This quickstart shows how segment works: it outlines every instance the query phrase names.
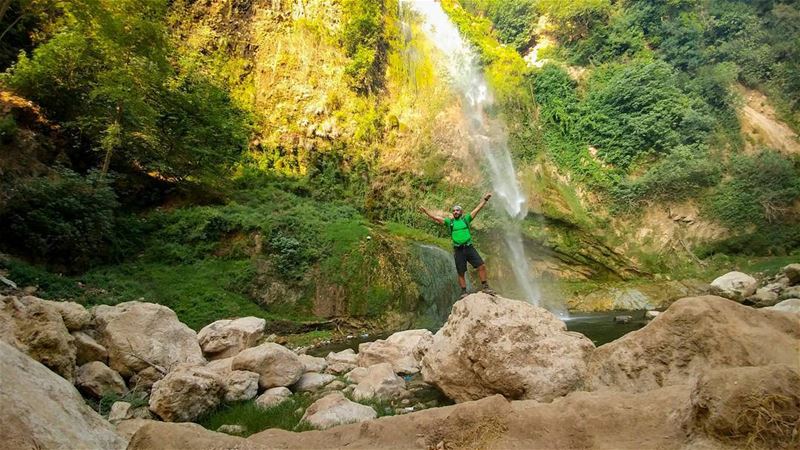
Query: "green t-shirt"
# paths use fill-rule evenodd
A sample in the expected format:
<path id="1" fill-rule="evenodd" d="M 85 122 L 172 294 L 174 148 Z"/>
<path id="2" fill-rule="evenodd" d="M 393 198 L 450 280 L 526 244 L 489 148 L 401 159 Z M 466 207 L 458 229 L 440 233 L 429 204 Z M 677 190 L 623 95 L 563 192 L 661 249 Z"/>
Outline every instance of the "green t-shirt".
<path id="1" fill-rule="evenodd" d="M 469 228 L 472 218 L 468 213 L 457 219 L 449 218 L 444 218 L 444 224 L 451 232 L 452 241 L 454 246 L 467 245 L 471 245 L 472 241 Z"/>

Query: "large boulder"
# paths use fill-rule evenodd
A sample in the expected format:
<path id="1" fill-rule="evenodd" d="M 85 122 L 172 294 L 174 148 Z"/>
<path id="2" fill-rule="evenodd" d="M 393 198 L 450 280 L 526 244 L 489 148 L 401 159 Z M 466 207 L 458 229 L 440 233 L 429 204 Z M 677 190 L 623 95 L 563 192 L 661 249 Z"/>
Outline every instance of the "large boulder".
<path id="1" fill-rule="evenodd" d="M 80 366 L 89 362 L 96 361 L 107 363 L 108 359 L 108 353 L 107 349 L 98 343 L 92 337 L 85 333 L 80 331 L 76 331 L 71 333 L 74 339 L 74 343 L 76 350 L 76 364 Z"/>
<path id="2" fill-rule="evenodd" d="M 125 395 L 128 391 L 124 381 L 118 373 L 99 361 L 94 361 L 85 364 L 79 367 L 76 372 L 76 385 L 85 395 L 98 399 L 109 394 L 115 394 L 119 396 Z"/>
<path id="3" fill-rule="evenodd" d="M 180 366 L 153 385 L 149 403 L 150 410 L 166 421 L 177 422 L 186 422 L 194 420 L 217 407 L 220 403 L 225 392 L 223 384 L 217 375 L 198 366 Z"/>
<path id="4" fill-rule="evenodd" d="M 105 346 L 109 353 L 109 366 L 120 373 L 124 377 L 128 377 L 152 365 L 158 366 L 168 371 L 180 364 L 201 364 L 205 363 L 195 332 L 179 321 L 175 313 L 170 309 L 162 305 L 133 301 L 114 306 L 102 305 L 97 306 L 92 310 L 97 327 L 100 343 Z"/>
<path id="5" fill-rule="evenodd" d="M 74 373 L 76 361 L 76 351 L 73 338 L 70 334 L 59 312 L 45 301 L 37 298 L 28 296 L 21 299 L 9 295 L 9 297 L 0 297 L 0 339 L 20 350 L 71 382 L 74 380 Z"/>
<path id="6" fill-rule="evenodd" d="M 353 402 L 344 397 L 339 391 L 329 394 L 310 405 L 304 414 L 301 420 L 306 422 L 315 428 L 320 429 L 326 429 L 334 426 L 351 423 L 361 422 L 373 419 L 377 417 L 375 410 L 368 406 Z"/>
<path id="7" fill-rule="evenodd" d="M 523 302 L 478 293 L 470 295 L 454 304 L 448 321 L 434 336 L 432 342 L 422 360 L 422 374 L 425 381 L 439 387 L 448 397 L 460 402 L 486 397 L 498 393 L 512 399 L 532 399 L 548 401 L 574 390 L 580 383 L 589 357 L 594 349 L 592 342 L 581 334 L 567 331 L 565 324 L 548 311 Z"/>
<path id="8" fill-rule="evenodd" d="M 795 361 L 795 366 L 775 365 L 711 370 L 701 375 L 695 384 L 691 394 L 691 412 L 686 428 L 723 440 L 729 440 L 734 436 L 749 443 L 748 448 L 797 448 L 800 419 L 800 375 Z"/>
<path id="9" fill-rule="evenodd" d="M 404 379 L 397 376 L 391 364 L 387 363 L 380 363 L 364 369 L 364 373 L 355 375 L 349 379 L 358 383 L 353 390 L 353 397 L 357 400 L 362 400 L 374 398 L 380 400 L 387 400 L 399 397 L 406 393 Z"/>
<path id="10" fill-rule="evenodd" d="M 755 293 L 758 283 L 756 279 L 744 273 L 734 271 L 721 276 L 712 281 L 710 291 L 713 294 L 739 302 L 743 300 L 747 297 Z"/>
<path id="11" fill-rule="evenodd" d="M 87 405 L 75 387 L 69 382 L 7 343 L 0 341 L 0 412 L 0 440 L 3 448 L 14 449 L 126 449 L 127 442 L 116 433 L 111 425 Z"/>
<path id="12" fill-rule="evenodd" d="M 218 320 L 202 328 L 197 336 L 199 344 L 205 356 L 210 360 L 233 357 L 243 350 L 255 346 L 263 336 L 266 323 L 265 319 L 253 317 L 246 317 L 233 320 Z"/>
<path id="13" fill-rule="evenodd" d="M 420 371 L 420 362 L 415 356 L 415 350 L 419 346 L 429 346 L 433 339 L 433 335 L 429 330 L 421 329 L 417 330 L 410 330 L 394 333 L 385 340 L 377 340 L 372 342 L 360 344 L 357 358 L 358 366 L 367 367 L 385 362 L 391 364 L 396 373 L 409 374 L 414 374 Z"/>
<path id="14" fill-rule="evenodd" d="M 800 321 L 792 315 L 765 309 L 755 309 L 715 296 L 705 296 L 680 299 L 642 329 L 632 332 L 617 340 L 597 348 L 590 358 L 586 380 L 586 389 L 593 390 L 607 388 L 631 392 L 647 391 L 667 385 L 686 383 L 705 369 L 745 366 L 758 366 L 779 363 L 796 365 L 800 351 Z"/>
<path id="15" fill-rule="evenodd" d="M 796 313 L 800 314 L 800 298 L 790 299 L 784 300 L 775 305 L 771 307 L 765 308 L 771 310 L 787 312 Z"/>
<path id="16" fill-rule="evenodd" d="M 260 374 L 259 386 L 264 389 L 281 386 L 289 386 L 298 381 L 305 367 L 296 354 L 282 346 L 274 343 L 264 343 L 264 344 L 244 350 L 234 357 L 231 364 L 232 370 L 244 370 Z"/>

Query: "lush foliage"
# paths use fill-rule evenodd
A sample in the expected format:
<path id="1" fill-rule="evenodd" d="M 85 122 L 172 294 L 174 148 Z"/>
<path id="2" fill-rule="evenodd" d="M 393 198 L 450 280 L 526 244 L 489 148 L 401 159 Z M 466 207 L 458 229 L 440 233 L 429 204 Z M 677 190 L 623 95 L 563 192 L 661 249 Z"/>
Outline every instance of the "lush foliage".
<path id="1" fill-rule="evenodd" d="M 624 209 L 629 210 L 648 202 L 669 201 L 679 201 L 697 194 L 705 188 L 716 186 L 720 181 L 722 171 L 720 165 L 709 158 L 706 150 L 697 147 L 679 146 L 663 159 L 652 166 L 640 177 L 633 179 L 626 180 L 613 188 L 612 193 L 617 205 Z"/>
<path id="2" fill-rule="evenodd" d="M 115 218 L 115 210 L 118 206 L 117 199 L 107 180 L 103 180 L 96 173 L 84 178 L 71 171 L 64 170 L 51 178 L 40 178 L 18 183 L 10 189 L 9 198 L 0 211 L 0 234 L 5 245 L 42 262 L 71 271 L 81 271 L 93 263 L 104 259 L 118 242 L 118 237 Z"/>
<path id="3" fill-rule="evenodd" d="M 393 6 L 389 0 L 345 0 L 342 4 L 344 15 L 346 20 L 342 27 L 341 38 L 342 44 L 346 54 L 351 60 L 345 68 L 345 72 L 349 77 L 352 88 L 359 92 L 371 92 L 381 87 L 383 80 L 386 60 L 387 42 L 384 9 Z M 389 1 L 390 5 L 384 4 Z"/>
<path id="4" fill-rule="evenodd" d="M 501 42 L 512 46 L 522 53 L 531 46 L 533 39 L 533 29 L 538 19 L 537 15 L 536 2 L 532 0 L 512 0 L 508 1 L 496 0 L 467 0 L 461 3 L 471 12 L 485 15 L 491 20 Z"/>
<path id="5" fill-rule="evenodd" d="M 750 224 L 761 225 L 781 221 L 789 214 L 792 204 L 800 198 L 800 168 L 797 161 L 791 162 L 775 151 L 766 151 L 754 156 L 742 156 L 732 159 L 730 171 L 732 176 L 721 184 L 710 200 L 709 209 L 713 215 L 732 227 Z"/>
<path id="6" fill-rule="evenodd" d="M 210 430 L 217 430 L 220 426 L 228 424 L 236 424 L 244 426 L 245 430 L 244 437 L 271 428 L 275 428 L 292 431 L 307 431 L 313 428 L 306 423 L 301 422 L 305 409 L 313 402 L 311 397 L 307 392 L 293 395 L 283 402 L 270 408 L 264 409 L 257 406 L 254 400 L 242 402 L 223 404 L 216 410 L 199 419 L 198 423 Z"/>
<path id="7" fill-rule="evenodd" d="M 248 133 L 246 118 L 231 104 L 226 92 L 211 84 L 196 73 L 182 74 L 171 61 L 172 53 L 164 20 L 168 4 L 165 0 L 132 1 L 73 0 L 59 3 L 63 16 L 56 22 L 54 35 L 34 50 L 30 56 L 23 53 L 7 74 L 6 81 L 15 91 L 41 105 L 49 117 L 62 123 L 75 142 L 74 156 L 88 166 L 102 166 L 104 173 L 111 166 L 124 170 L 155 171 L 164 177 L 215 176 L 232 164 L 246 145 Z"/>

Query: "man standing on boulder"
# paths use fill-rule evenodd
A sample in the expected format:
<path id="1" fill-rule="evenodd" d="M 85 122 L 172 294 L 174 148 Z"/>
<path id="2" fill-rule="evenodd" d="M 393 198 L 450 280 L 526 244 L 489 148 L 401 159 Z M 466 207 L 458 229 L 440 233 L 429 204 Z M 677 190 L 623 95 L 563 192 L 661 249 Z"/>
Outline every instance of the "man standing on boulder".
<path id="1" fill-rule="evenodd" d="M 486 204 L 491 197 L 492 193 L 486 193 L 471 213 L 464 215 L 461 206 L 455 205 L 452 210 L 452 217 L 442 218 L 434 215 L 424 207 L 420 207 L 421 211 L 434 221 L 447 227 L 450 232 L 454 248 L 454 257 L 458 275 L 458 281 L 462 291 L 461 298 L 467 296 L 465 274 L 467 270 L 467 262 L 477 269 L 482 286 L 481 290 L 491 295 L 496 293 L 488 286 L 486 268 L 484 262 L 473 245 L 470 230 L 471 222 Z"/>

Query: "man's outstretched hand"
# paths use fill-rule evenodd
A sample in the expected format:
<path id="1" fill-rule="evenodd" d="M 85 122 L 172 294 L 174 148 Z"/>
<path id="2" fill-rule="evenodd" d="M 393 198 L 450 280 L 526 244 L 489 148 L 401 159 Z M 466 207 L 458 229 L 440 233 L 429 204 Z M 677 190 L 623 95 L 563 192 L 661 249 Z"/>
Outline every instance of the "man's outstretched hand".
<path id="1" fill-rule="evenodd" d="M 490 191 L 489 193 L 484 194 L 483 199 L 484 201 L 488 201 L 492 196 L 493 195 Z"/>

